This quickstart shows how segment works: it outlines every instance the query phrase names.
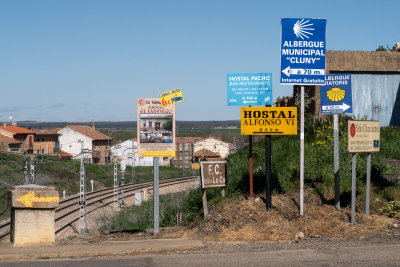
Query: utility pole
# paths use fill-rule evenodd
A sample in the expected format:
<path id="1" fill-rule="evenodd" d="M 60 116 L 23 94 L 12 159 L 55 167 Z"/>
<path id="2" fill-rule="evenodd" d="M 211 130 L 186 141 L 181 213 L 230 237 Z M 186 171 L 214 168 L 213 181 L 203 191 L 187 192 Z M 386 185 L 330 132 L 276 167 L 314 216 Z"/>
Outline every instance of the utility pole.
<path id="1" fill-rule="evenodd" d="M 115 154 L 113 158 L 114 164 L 114 207 L 117 208 L 118 208 L 119 204 L 118 199 L 118 177 L 117 172 L 118 174 L 117 163 L 117 158 Z"/>
<path id="2" fill-rule="evenodd" d="M 136 181 L 135 180 L 135 159 L 134 154 L 135 156 L 134 149 L 134 140 L 132 137 L 132 182 Z"/>
<path id="3" fill-rule="evenodd" d="M 182 140 L 182 176 L 186 175 L 185 174 L 184 170 L 185 168 L 184 164 L 185 162 L 185 146 L 183 138 Z"/>
<path id="4" fill-rule="evenodd" d="M 86 191 L 85 176 L 84 155 L 84 143 L 81 139 L 77 142 L 81 143 L 81 151 L 80 172 L 80 197 L 79 204 L 80 208 L 79 227 L 79 233 L 81 234 L 85 234 L 87 230 L 86 208 Z"/>
<path id="5" fill-rule="evenodd" d="M 192 165 L 193 163 L 192 167 L 193 173 L 192 171 L 194 177 L 195 175 L 195 169 L 196 171 L 195 166 L 195 143 L 196 139 L 193 140 L 192 149 Z"/>
<path id="6" fill-rule="evenodd" d="M 23 141 L 24 145 L 24 184 L 29 184 L 28 172 L 27 168 L 28 170 L 28 164 L 27 153 L 26 140 Z"/>
<path id="7" fill-rule="evenodd" d="M 122 160 L 120 165 L 121 171 L 121 206 L 124 206 L 125 204 L 125 197 L 124 188 L 125 180 L 124 175 L 126 168 L 126 161 L 124 160 Z"/>
<path id="8" fill-rule="evenodd" d="M 34 157 L 31 157 L 30 160 L 30 173 L 29 182 L 30 184 L 34 184 L 35 182 L 35 167 L 34 163 L 35 161 Z"/>

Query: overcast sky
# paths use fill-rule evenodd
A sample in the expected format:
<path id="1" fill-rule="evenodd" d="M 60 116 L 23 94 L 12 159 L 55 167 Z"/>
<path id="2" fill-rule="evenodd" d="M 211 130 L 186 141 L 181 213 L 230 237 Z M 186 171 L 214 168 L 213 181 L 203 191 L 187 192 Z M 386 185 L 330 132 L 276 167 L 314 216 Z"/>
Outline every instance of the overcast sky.
<path id="1" fill-rule="evenodd" d="M 280 18 L 297 17 L 327 18 L 327 50 L 375 50 L 379 45 L 392 46 L 400 39 L 399 19 L 400 1 L 253 1 L 249 0 L 243 1 L 150 1 L 50 0 L 8 1 L 0 0 L 0 84 L 2 93 L 0 99 L 0 121 L 8 120 L 8 112 L 14 112 L 14 120 L 57 121 L 80 121 L 103 120 L 115 121 L 136 120 L 136 97 L 156 97 L 160 93 L 181 87 L 185 101 L 177 104 L 177 120 L 223 120 L 240 119 L 239 107 L 227 107 L 227 73 L 240 73 L 271 72 L 273 81 L 273 98 L 292 94 L 292 87 L 279 85 L 280 65 Z"/>

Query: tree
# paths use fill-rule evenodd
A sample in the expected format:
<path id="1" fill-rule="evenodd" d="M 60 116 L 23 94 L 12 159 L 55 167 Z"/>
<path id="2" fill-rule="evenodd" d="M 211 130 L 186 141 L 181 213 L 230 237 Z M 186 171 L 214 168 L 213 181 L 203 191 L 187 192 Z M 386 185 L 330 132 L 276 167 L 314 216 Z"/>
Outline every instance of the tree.
<path id="1" fill-rule="evenodd" d="M 163 129 L 170 131 L 172 131 L 172 118 L 170 118 L 164 123 L 163 124 Z"/>
<path id="2" fill-rule="evenodd" d="M 391 48 L 389 48 L 388 44 L 386 48 L 382 45 L 381 45 L 374 51 L 388 51 L 386 52 L 395 51 L 397 50 L 397 46 L 396 44 Z"/>

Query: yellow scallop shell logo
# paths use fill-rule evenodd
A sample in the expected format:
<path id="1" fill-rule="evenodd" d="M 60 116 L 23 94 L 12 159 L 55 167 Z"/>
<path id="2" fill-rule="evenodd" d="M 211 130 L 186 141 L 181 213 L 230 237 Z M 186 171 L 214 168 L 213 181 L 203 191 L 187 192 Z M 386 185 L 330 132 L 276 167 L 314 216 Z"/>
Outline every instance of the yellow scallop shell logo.
<path id="1" fill-rule="evenodd" d="M 345 96 L 345 90 L 343 90 L 337 87 L 335 87 L 326 92 L 328 99 L 335 102 L 343 100 Z"/>

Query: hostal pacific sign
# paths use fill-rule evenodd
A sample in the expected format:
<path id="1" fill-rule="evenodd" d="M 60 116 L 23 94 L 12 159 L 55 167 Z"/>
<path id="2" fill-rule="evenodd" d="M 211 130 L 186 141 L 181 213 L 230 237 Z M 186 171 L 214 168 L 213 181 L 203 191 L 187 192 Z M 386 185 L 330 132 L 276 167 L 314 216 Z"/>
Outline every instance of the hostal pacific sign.
<path id="1" fill-rule="evenodd" d="M 295 135 L 297 134 L 297 107 L 241 107 L 241 135 Z"/>

